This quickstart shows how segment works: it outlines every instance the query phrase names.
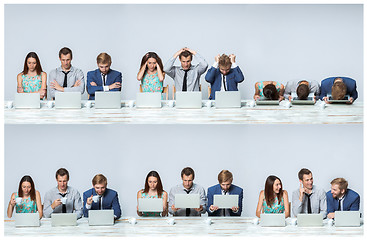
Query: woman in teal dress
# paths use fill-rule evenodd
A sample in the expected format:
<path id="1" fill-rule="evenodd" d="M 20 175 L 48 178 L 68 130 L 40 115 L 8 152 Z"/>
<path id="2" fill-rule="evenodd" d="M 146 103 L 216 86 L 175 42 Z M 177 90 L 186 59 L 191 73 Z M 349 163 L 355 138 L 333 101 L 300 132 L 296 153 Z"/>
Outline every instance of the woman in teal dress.
<path id="1" fill-rule="evenodd" d="M 141 63 L 140 69 L 137 76 L 137 80 L 141 82 L 141 91 L 144 92 L 162 92 L 163 90 L 163 83 L 165 76 L 165 74 L 163 70 L 163 65 L 161 60 L 159 56 L 154 52 L 147 52 L 143 57 Z"/>
<path id="2" fill-rule="evenodd" d="M 163 186 L 159 175 L 156 171 L 152 171 L 148 173 L 148 174 L 145 181 L 145 188 L 137 192 L 137 199 L 142 198 L 162 198 L 163 200 L 163 212 L 140 212 L 139 210 L 139 206 L 137 206 L 137 213 L 139 216 L 150 217 L 148 216 L 156 217 L 163 216 L 161 217 L 167 216 L 168 212 L 168 196 L 167 192 L 163 190 Z"/>
<path id="3" fill-rule="evenodd" d="M 43 211 L 40 194 L 35 188 L 34 182 L 30 176 L 27 175 L 22 177 L 19 184 L 18 192 L 14 192 L 11 196 L 8 207 L 7 212 L 7 216 L 11 219 L 15 207 L 17 213 L 35 213 L 38 211 L 40 219 L 42 217 Z M 17 203 L 17 198 L 21 199 L 21 201 Z"/>
<path id="4" fill-rule="evenodd" d="M 42 69 L 39 58 L 35 52 L 31 52 L 27 54 L 25 59 L 23 71 L 17 75 L 17 93 L 40 93 L 40 99 L 46 98 L 46 91 L 47 75 Z"/>
<path id="5" fill-rule="evenodd" d="M 280 101 L 284 99 L 284 89 L 285 91 L 284 85 L 278 82 L 274 81 L 260 81 L 262 82 L 257 82 L 255 85 L 255 90 L 254 99 L 257 100 L 261 98 L 265 98 L 271 100 L 278 100 Z"/>
<path id="6" fill-rule="evenodd" d="M 271 175 L 266 180 L 265 189 L 260 192 L 260 194 L 256 211 L 256 216 L 260 218 L 260 213 L 285 213 L 286 218 L 290 216 L 290 209 L 289 204 L 288 195 L 287 191 L 282 189 L 282 182 L 278 177 Z"/>

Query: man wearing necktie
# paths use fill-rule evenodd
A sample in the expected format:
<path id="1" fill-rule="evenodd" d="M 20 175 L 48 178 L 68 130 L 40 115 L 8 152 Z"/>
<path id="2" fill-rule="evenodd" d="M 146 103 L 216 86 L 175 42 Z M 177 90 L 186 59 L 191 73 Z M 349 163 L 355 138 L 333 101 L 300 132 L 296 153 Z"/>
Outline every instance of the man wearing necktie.
<path id="1" fill-rule="evenodd" d="M 57 68 L 52 70 L 49 75 L 48 82 L 48 86 L 49 92 L 48 96 L 54 100 L 56 92 L 79 92 L 83 95 L 85 88 L 84 75 L 81 69 L 76 68 L 71 65 L 72 57 L 72 52 L 70 48 L 64 47 L 59 52 L 59 57 L 61 64 L 61 66 Z"/>
<path id="2" fill-rule="evenodd" d="M 335 211 L 359 211 L 360 205 L 360 197 L 358 193 L 348 188 L 348 182 L 343 178 L 337 178 L 333 180 L 332 179 L 331 183 L 331 190 L 326 193 L 327 201 L 327 217 L 331 219 L 335 217 Z"/>
<path id="3" fill-rule="evenodd" d="M 204 58 L 195 51 L 191 49 L 185 47 L 176 52 L 172 58 L 168 61 L 164 67 L 164 72 L 174 80 L 175 84 L 176 91 L 199 91 L 200 80 L 200 76 L 207 70 L 208 65 Z M 174 66 L 174 62 L 178 56 L 181 63 L 181 66 Z M 198 65 L 192 65 L 193 55 L 198 62 Z"/>
<path id="4" fill-rule="evenodd" d="M 209 216 L 241 216 L 242 210 L 243 192 L 242 188 L 232 184 L 233 180 L 233 176 L 231 172 L 227 170 L 222 170 L 218 175 L 218 180 L 219 184 L 213 186 L 208 189 L 207 200 L 208 198 L 207 211 Z M 214 195 L 239 195 L 238 201 L 238 206 L 234 206 L 229 209 L 220 209 L 214 205 Z"/>
<path id="5" fill-rule="evenodd" d="M 116 219 L 120 218 L 121 214 L 121 210 L 120 206 L 117 192 L 111 189 L 107 188 L 107 178 L 101 174 L 96 174 L 92 180 L 93 188 L 88 190 L 83 193 L 83 204 L 84 202 L 83 211 L 84 217 L 88 217 L 88 210 L 94 210 L 113 209 L 115 218 Z M 94 196 L 98 196 L 98 198 L 93 199 Z"/>
<path id="6" fill-rule="evenodd" d="M 95 91 L 105 91 L 103 92 L 112 91 L 121 91 L 122 85 L 122 73 L 118 71 L 110 69 L 112 63 L 111 56 L 106 53 L 100 53 L 97 57 L 97 63 L 98 69 L 91 71 L 87 72 L 87 91 L 89 95 L 89 100 L 95 100 Z"/>
<path id="7" fill-rule="evenodd" d="M 236 56 L 232 54 L 228 56 L 224 54 L 215 56 L 215 61 L 212 67 L 208 71 L 205 77 L 206 81 L 211 84 L 211 93 L 209 99 L 215 100 L 215 91 L 238 91 L 238 83 L 244 82 L 244 76 L 242 72 L 235 62 Z"/>
<path id="8" fill-rule="evenodd" d="M 326 200 L 326 194 L 324 190 L 319 188 L 313 184 L 313 177 L 312 173 L 309 169 L 303 168 L 298 172 L 298 177 L 300 185 L 299 189 L 293 191 L 292 198 L 292 211 L 294 216 L 297 217 L 298 214 L 302 213 L 313 214 L 317 214 L 321 213 L 324 219 L 326 216 L 327 205 Z"/>
<path id="9" fill-rule="evenodd" d="M 56 175 L 57 187 L 50 190 L 45 194 L 44 203 L 44 209 L 43 214 L 45 218 L 50 218 L 52 213 L 71 213 L 75 212 L 77 214 L 77 218 L 82 218 L 82 204 L 81 197 L 78 191 L 72 187 L 68 186 L 69 176 L 69 172 L 65 168 L 61 168 L 57 170 Z"/>

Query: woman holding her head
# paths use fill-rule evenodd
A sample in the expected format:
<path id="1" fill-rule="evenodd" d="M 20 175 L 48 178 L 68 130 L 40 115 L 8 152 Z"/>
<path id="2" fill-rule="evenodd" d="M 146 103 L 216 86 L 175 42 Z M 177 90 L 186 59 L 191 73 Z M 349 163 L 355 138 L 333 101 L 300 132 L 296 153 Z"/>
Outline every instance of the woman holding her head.
<path id="1" fill-rule="evenodd" d="M 150 171 L 147 176 L 145 182 L 145 188 L 137 192 L 137 199 L 142 198 L 162 198 L 163 200 L 163 211 L 162 213 L 158 212 L 140 212 L 139 210 L 139 206 L 137 206 L 137 214 L 140 216 L 163 216 L 161 217 L 167 216 L 168 212 L 168 196 L 167 192 L 163 190 L 163 188 L 161 180 L 159 174 L 155 171 Z"/>
<path id="2" fill-rule="evenodd" d="M 137 80 L 142 82 L 141 83 L 141 88 L 142 92 L 162 92 L 163 90 L 163 81 L 165 77 L 165 74 L 163 70 L 163 65 L 161 60 L 159 56 L 154 52 L 147 52 L 143 57 L 141 63 L 140 69 L 137 76 Z"/>
<path id="3" fill-rule="evenodd" d="M 260 194 L 256 211 L 256 216 L 260 218 L 260 213 L 285 213 L 286 218 L 290 216 L 290 211 L 287 191 L 282 189 L 282 182 L 278 177 L 271 175 L 266 180 L 265 189 L 260 192 Z"/>
<path id="4" fill-rule="evenodd" d="M 38 211 L 40 219 L 43 214 L 43 209 L 41 201 L 41 197 L 40 194 L 35 188 L 34 182 L 30 176 L 27 175 L 22 177 L 19 184 L 18 192 L 14 192 L 11 196 L 7 211 L 7 216 L 11 219 L 13 212 L 15 206 L 16 213 L 35 213 Z"/>
<path id="5" fill-rule="evenodd" d="M 25 59 L 23 71 L 17 75 L 17 93 L 40 93 L 40 99 L 43 99 L 46 95 L 47 74 L 41 70 L 42 69 L 39 58 L 35 52 L 31 52 L 27 54 Z"/>
<path id="6" fill-rule="evenodd" d="M 274 81 L 260 81 L 262 82 L 257 82 L 255 85 L 255 90 L 254 99 L 257 100 L 261 98 L 265 98 L 269 100 L 278 100 L 280 101 L 284 99 L 284 89 L 285 91 L 284 85 L 278 82 Z"/>

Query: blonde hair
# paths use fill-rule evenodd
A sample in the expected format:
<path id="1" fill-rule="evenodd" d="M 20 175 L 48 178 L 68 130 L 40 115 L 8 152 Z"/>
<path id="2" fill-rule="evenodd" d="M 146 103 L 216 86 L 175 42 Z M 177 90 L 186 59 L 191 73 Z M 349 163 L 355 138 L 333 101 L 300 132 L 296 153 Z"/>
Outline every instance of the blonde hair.
<path id="1" fill-rule="evenodd" d="M 110 55 L 109 55 L 106 53 L 100 53 L 97 57 L 97 64 L 106 64 L 111 65 L 112 61 Z"/>
<path id="2" fill-rule="evenodd" d="M 231 172 L 227 170 L 222 170 L 218 175 L 218 180 L 220 184 L 224 182 L 226 182 L 230 180 L 231 181 L 233 181 L 233 176 Z"/>
<path id="3" fill-rule="evenodd" d="M 228 56 L 224 54 L 222 54 L 219 58 L 218 65 L 222 67 L 230 67 L 232 64 L 230 59 L 229 56 Z"/>
<path id="4" fill-rule="evenodd" d="M 331 181 L 331 185 L 337 184 L 338 186 L 339 184 L 339 189 L 341 190 L 345 189 L 343 190 L 347 190 L 348 184 L 348 182 L 343 178 L 335 178 L 335 179 Z"/>
<path id="5" fill-rule="evenodd" d="M 92 180 L 92 184 L 93 186 L 97 184 L 103 184 L 107 185 L 107 179 L 104 175 L 100 174 L 97 174 L 97 176 L 96 174 Z"/>

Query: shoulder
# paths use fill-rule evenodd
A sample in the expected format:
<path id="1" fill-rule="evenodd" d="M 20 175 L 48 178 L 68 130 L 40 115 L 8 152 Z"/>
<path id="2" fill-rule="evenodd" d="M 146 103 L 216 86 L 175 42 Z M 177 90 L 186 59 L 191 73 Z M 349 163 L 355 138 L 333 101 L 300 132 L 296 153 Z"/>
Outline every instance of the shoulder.
<path id="1" fill-rule="evenodd" d="M 49 74 L 56 74 L 57 72 L 57 68 L 55 68 L 51 70 Z"/>
<path id="2" fill-rule="evenodd" d="M 332 197 L 332 196 L 330 189 L 327 193 L 326 191 L 326 196 L 328 197 Z"/>
<path id="3" fill-rule="evenodd" d="M 234 190 L 241 191 L 242 191 L 244 190 L 240 187 L 236 185 L 232 184 L 231 186 L 232 186 Z"/>
<path id="4" fill-rule="evenodd" d="M 47 75 L 47 73 L 45 72 L 41 72 L 41 76 L 44 77 L 48 76 Z"/>
<path id="5" fill-rule="evenodd" d="M 214 185 L 208 188 L 208 192 L 211 191 L 209 192 L 214 191 L 215 191 L 215 189 L 220 185 L 218 184 L 216 185 Z"/>
<path id="6" fill-rule="evenodd" d="M 264 190 L 261 190 L 259 195 L 262 196 L 264 196 Z"/>
<path id="7" fill-rule="evenodd" d="M 329 77 L 324 79 L 320 82 L 323 84 L 323 83 L 326 84 L 333 82 L 333 80 L 336 78 L 334 77 Z"/>
<path id="8" fill-rule="evenodd" d="M 87 194 L 92 192 L 92 188 L 87 190 L 82 194 L 84 194 L 89 195 Z"/>
<path id="9" fill-rule="evenodd" d="M 21 73 L 17 74 L 17 78 L 21 78 L 23 75 L 22 71 Z"/>
<path id="10" fill-rule="evenodd" d="M 36 195 L 40 196 L 40 193 L 37 189 L 36 191 Z"/>
<path id="11" fill-rule="evenodd" d="M 110 73 L 114 75 L 122 75 L 122 73 L 121 72 L 116 70 L 110 69 Z"/>
<path id="12" fill-rule="evenodd" d="M 325 194 L 325 190 L 314 185 L 313 187 L 313 191 L 315 191 L 317 193 L 321 194 Z"/>
<path id="13" fill-rule="evenodd" d="M 15 197 L 17 194 L 17 192 L 13 192 L 15 193 L 12 193 L 11 198 Z"/>
<path id="14" fill-rule="evenodd" d="M 112 189 L 106 188 L 106 190 L 107 194 L 116 195 L 117 195 L 117 191 L 116 191 Z"/>
<path id="15" fill-rule="evenodd" d="M 163 196 L 166 197 L 168 196 L 167 192 L 163 190 Z"/>
<path id="16" fill-rule="evenodd" d="M 69 191 L 72 193 L 76 194 L 80 194 L 78 190 L 75 188 L 68 186 Z"/>
<path id="17" fill-rule="evenodd" d="M 354 198 L 360 197 L 359 196 L 359 194 L 353 190 L 352 189 L 348 189 L 348 194 L 349 194 Z"/>

